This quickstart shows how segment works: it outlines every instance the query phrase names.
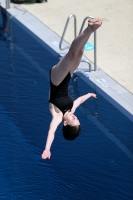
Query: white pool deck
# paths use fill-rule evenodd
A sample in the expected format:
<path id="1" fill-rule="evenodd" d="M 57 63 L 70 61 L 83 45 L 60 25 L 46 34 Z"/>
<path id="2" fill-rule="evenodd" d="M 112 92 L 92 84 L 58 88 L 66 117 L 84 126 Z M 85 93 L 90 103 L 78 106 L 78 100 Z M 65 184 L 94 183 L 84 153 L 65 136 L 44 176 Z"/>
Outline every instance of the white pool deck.
<path id="1" fill-rule="evenodd" d="M 110 31 L 114 30 L 115 26 L 113 27 L 112 21 L 103 18 L 103 24 L 105 23 L 97 33 L 98 49 L 98 64 L 97 71 L 88 72 L 84 74 L 82 70 L 77 72 L 81 78 L 85 80 L 87 84 L 94 86 L 94 82 L 96 85 L 97 91 L 116 107 L 125 115 L 132 121 L 133 121 L 133 66 L 133 58 L 131 50 L 133 50 L 133 46 L 131 42 L 133 35 L 131 31 L 132 27 L 129 27 L 129 23 L 127 21 L 127 25 L 130 30 L 130 34 L 126 29 L 126 35 L 127 41 L 130 37 L 130 44 L 128 47 L 128 42 L 124 44 L 125 46 L 123 51 L 121 44 L 118 49 L 119 40 L 122 36 L 124 40 L 124 33 L 118 37 L 117 35 L 113 36 L 114 44 L 113 42 L 114 47 L 112 49 L 110 46 L 112 32 L 111 34 Z M 63 3 L 59 5 L 58 10 L 56 7 L 60 1 L 58 0 L 53 3 L 54 8 L 50 8 L 51 2 L 39 4 L 27 5 L 20 6 L 11 4 L 11 8 L 6 10 L 21 22 L 25 26 L 33 32 L 53 49 L 62 56 L 68 51 L 61 51 L 58 46 L 60 39 L 65 23 L 67 16 L 72 13 L 72 8 L 68 9 L 67 5 Z M 107 10 L 111 9 L 111 5 L 115 3 L 118 7 L 118 2 L 114 1 L 109 7 L 109 3 L 103 5 Z M 85 63 L 81 63 L 79 67 L 81 69 L 88 68 L 88 65 Z M 97 14 L 101 16 L 102 11 L 98 11 L 98 4 L 95 11 L 93 7 L 94 15 L 95 15 L 97 9 Z M 60 13 L 60 9 L 61 5 L 63 6 L 62 11 L 66 8 L 68 14 Z M 67 33 L 65 38 L 68 42 L 64 41 L 63 46 L 69 45 L 70 38 L 66 39 Z M 38 13 L 39 8 L 42 16 L 39 20 L 39 15 L 35 14 L 34 13 L 36 9 Z M 91 54 L 89 58 L 89 53 L 85 54 L 84 59 L 92 60 L 91 58 Z M 79 11 L 79 17 L 80 15 L 80 10 L 76 4 L 74 10 Z M 0 0 L 2 6 L 5 7 L 5 0 Z M 52 9 L 57 9 L 56 13 L 50 15 L 50 11 L 52 14 Z M 83 6 L 80 2 L 82 12 L 83 11 L 83 7 L 87 7 L 87 3 Z M 122 63 L 128 60 L 125 67 L 124 69 Z M 122 56 L 117 53 L 119 52 L 115 53 L 120 49 Z M 105 37 L 105 40 L 100 43 L 101 38 Z M 70 31 L 69 27 L 69 32 L 73 33 L 72 26 Z M 124 54 L 125 48 L 129 53 Z M 129 19 L 132 23 L 133 16 Z M 119 33 L 119 28 L 117 28 L 114 33 L 118 31 Z M 43 16 L 43 10 L 45 12 L 46 16 Z M 124 23 L 120 28 L 124 29 Z M 115 22 L 118 27 L 118 21 L 116 20 Z M 66 2 L 71 6 L 69 0 Z M 86 15 L 84 10 L 84 15 L 83 20 Z M 53 24 L 52 20 L 51 15 L 53 15 Z M 43 18 L 46 18 L 43 22 L 42 18 Z M 60 14 L 60 18 L 59 22 L 58 19 Z M 117 62 L 118 59 L 122 62 Z M 114 38 L 118 39 L 117 42 Z M 115 76 L 111 73 L 114 72 Z M 32 8 L 34 12 L 31 12 Z M 125 80 L 122 83 L 121 80 Z M 126 78 L 129 77 L 128 81 Z M 89 8 L 88 12 L 91 10 Z M 62 21 L 60 25 L 60 20 Z M 105 65 L 107 66 L 105 70 Z M 59 23 L 60 27 L 58 30 L 59 25 Z M 104 2 L 103 0 L 100 2 Z M 92 67 L 93 69 L 93 62 Z"/>

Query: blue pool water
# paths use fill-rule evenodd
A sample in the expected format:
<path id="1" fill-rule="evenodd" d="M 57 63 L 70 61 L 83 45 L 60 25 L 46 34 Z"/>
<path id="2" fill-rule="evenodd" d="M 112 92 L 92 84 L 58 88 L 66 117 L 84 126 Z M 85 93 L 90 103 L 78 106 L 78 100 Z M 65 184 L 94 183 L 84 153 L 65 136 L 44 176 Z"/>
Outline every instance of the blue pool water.
<path id="1" fill-rule="evenodd" d="M 63 139 L 60 125 L 56 133 L 55 140 L 52 146 L 51 151 L 52 155 L 50 160 L 41 160 L 41 154 L 44 148 L 51 117 L 48 107 L 48 101 L 49 79 L 48 74 L 51 67 L 59 61 L 60 55 L 55 52 L 21 24 L 13 17 L 8 25 L 7 37 L 3 37 L 3 16 L 0 11 L 0 107 L 0 199 L 11 200 L 41 200 L 45 199 L 50 200 L 133 200 L 133 156 L 133 123 L 107 101 L 99 94 L 96 102 L 91 98 L 77 110 L 76 114 L 80 120 L 82 127 L 81 135 L 73 142 L 68 142 Z M 95 86 L 93 89 L 88 85 L 79 77 L 74 75 L 69 87 L 69 92 L 74 99 L 79 95 L 95 91 Z M 98 117 L 93 115 L 98 111 Z"/>

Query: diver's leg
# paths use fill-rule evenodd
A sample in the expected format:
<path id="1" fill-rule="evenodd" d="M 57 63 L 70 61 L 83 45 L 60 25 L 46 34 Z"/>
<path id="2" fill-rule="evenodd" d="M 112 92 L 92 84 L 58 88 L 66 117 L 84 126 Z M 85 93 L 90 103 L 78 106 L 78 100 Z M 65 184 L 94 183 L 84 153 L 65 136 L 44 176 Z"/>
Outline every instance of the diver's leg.
<path id="1" fill-rule="evenodd" d="M 78 67 L 81 61 L 83 54 L 84 50 L 84 46 L 83 49 L 82 47 L 77 56 L 77 58 L 73 64 L 70 70 L 71 76 L 73 73 Z"/>
<path id="2" fill-rule="evenodd" d="M 90 19 L 88 22 L 88 27 L 78 36 L 74 39 L 72 43 L 68 53 L 60 60 L 58 64 L 53 67 L 51 71 L 51 80 L 54 85 L 59 85 L 68 73 L 69 72 L 70 72 L 72 67 L 75 66 L 74 68 L 77 68 L 82 56 L 83 52 L 83 48 L 86 43 L 88 40 L 92 32 L 93 32 L 98 28 L 101 26 L 102 22 L 100 19 Z"/>
<path id="3" fill-rule="evenodd" d="M 73 73 L 78 67 L 81 61 L 82 56 L 84 52 L 84 47 L 87 41 L 85 40 L 83 43 L 83 44 L 80 49 L 79 53 L 78 53 L 76 61 L 75 61 L 70 70 L 70 73 L 73 74 Z M 88 22 L 88 26 L 90 26 L 90 23 L 91 25 L 93 20 L 91 20 L 91 18 Z M 102 20 L 101 19 L 97 20 L 101 22 L 99 23 L 102 23 Z M 94 32 L 94 31 L 95 30 L 91 31 Z"/>

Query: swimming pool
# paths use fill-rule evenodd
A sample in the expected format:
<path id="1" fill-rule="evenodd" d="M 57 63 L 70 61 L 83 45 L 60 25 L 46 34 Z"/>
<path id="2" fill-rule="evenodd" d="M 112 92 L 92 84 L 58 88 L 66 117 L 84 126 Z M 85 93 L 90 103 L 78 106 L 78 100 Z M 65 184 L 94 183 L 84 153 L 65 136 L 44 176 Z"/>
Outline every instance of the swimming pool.
<path id="1" fill-rule="evenodd" d="M 31 199 L 39 200 L 43 199 L 86 200 L 129 200 L 133 199 L 132 184 L 133 186 L 133 134 L 133 122 L 120 112 L 99 93 L 97 102 L 92 99 L 88 100 L 85 104 L 76 111 L 76 115 L 80 118 L 82 129 L 81 136 L 72 142 L 65 141 L 62 136 L 61 130 L 61 126 L 57 129 L 55 140 L 51 148 L 52 156 L 50 160 L 41 160 L 41 154 L 44 148 L 51 117 L 48 108 L 48 98 L 49 80 L 48 76 L 50 67 L 59 61 L 60 55 L 19 22 L 18 20 L 12 17 L 8 25 L 8 29 L 6 37 L 1 37 L 0 44 L 0 52 L 1 56 L 0 63 L 1 72 L 0 85 L 0 156 L 1 160 L 0 165 L 0 199 L 11 199 L 15 200 L 22 199 L 30 200 Z M 69 91 L 74 99 L 77 95 L 95 91 L 95 86 L 92 87 L 86 83 L 84 75 L 74 75 L 69 87 Z M 0 24 L 2 28 L 2 16 L 0 12 Z M 94 116 L 95 112 L 98 112 L 98 117 Z"/>

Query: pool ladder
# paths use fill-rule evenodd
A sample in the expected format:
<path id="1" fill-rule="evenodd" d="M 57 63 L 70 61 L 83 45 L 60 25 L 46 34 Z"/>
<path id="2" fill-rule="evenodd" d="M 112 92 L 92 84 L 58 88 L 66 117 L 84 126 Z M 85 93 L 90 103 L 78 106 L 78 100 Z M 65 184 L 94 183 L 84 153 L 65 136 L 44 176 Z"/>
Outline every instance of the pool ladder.
<path id="1" fill-rule="evenodd" d="M 74 18 L 74 38 L 76 38 L 77 34 L 77 24 L 76 15 L 72 14 L 68 16 L 64 29 L 62 35 L 59 45 L 60 50 L 64 50 L 69 48 L 71 46 L 67 46 L 63 48 L 62 47 L 62 43 L 67 29 L 69 22 L 72 17 Z M 96 46 L 97 48 L 96 43 L 96 30 L 94 33 L 94 70 L 91 69 L 91 64 L 89 60 L 85 59 L 86 60 L 81 60 L 81 62 L 86 62 L 89 66 L 89 72 L 94 71 L 96 71 L 97 67 L 96 66 L 96 60 L 97 62 L 96 55 Z M 87 19 L 92 18 L 92 19 L 95 17 L 91 16 L 86 16 L 88 17 L 85 17 L 82 23 L 82 25 L 80 29 L 79 34 L 82 32 L 84 25 Z"/>

